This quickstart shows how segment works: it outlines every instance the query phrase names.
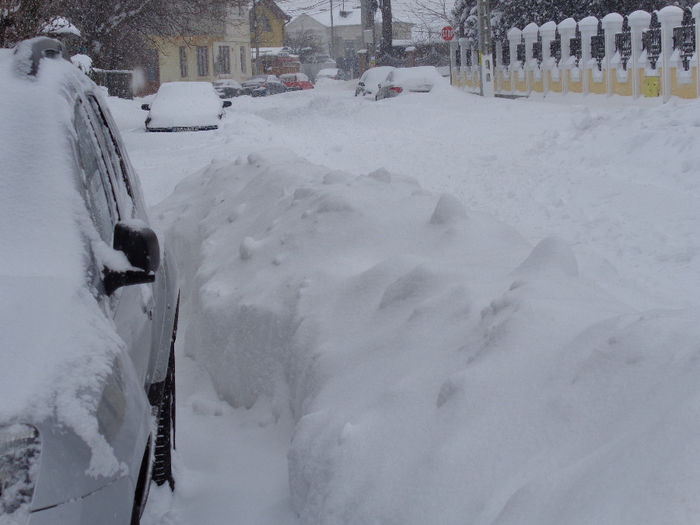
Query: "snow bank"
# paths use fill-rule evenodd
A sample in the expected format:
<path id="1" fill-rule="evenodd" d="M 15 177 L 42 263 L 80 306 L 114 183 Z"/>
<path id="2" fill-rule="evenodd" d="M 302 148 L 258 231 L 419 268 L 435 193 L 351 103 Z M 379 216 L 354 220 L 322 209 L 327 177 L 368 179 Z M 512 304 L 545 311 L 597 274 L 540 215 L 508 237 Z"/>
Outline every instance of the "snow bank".
<path id="1" fill-rule="evenodd" d="M 291 411 L 296 427 L 288 455 L 291 501 L 304 524 L 390 523 L 552 523 L 693 523 L 700 514 L 693 487 L 700 483 L 697 380 L 700 351 L 696 310 L 640 312 L 611 294 L 596 267 L 583 264 L 564 239 L 546 238 L 534 246 L 491 216 L 466 207 L 456 195 L 427 192 L 413 179 L 382 169 L 356 175 L 310 163 L 289 152 L 275 149 L 240 157 L 234 162 L 219 159 L 182 182 L 156 212 L 178 257 L 184 288 L 185 349 L 211 375 L 218 395 L 234 407 L 252 407 L 264 398 L 276 418 Z"/>

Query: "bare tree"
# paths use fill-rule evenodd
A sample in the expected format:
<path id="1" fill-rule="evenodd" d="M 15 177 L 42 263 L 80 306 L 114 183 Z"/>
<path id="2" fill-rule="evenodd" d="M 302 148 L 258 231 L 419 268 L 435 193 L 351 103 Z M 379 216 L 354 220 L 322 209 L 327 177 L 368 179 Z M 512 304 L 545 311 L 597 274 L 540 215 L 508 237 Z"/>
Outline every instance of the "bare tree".
<path id="1" fill-rule="evenodd" d="M 0 0 L 0 46 L 7 47 L 22 39 L 35 35 L 54 18 L 59 16 L 65 18 L 80 31 L 84 51 L 91 56 L 97 66 L 108 68 L 129 67 L 143 57 L 145 51 L 155 46 L 158 36 L 183 36 L 200 34 L 204 32 L 223 32 L 223 22 L 226 10 L 239 5 L 247 6 L 247 0 L 141 0 L 122 0 L 118 2 L 111 0 Z"/>
<path id="2" fill-rule="evenodd" d="M 445 0 L 414 0 L 413 5 L 410 11 L 414 18 L 419 21 L 414 29 L 415 33 L 416 32 L 425 36 L 422 40 L 430 41 L 444 25 L 449 25 L 453 22 L 452 9 L 454 2 Z"/>
<path id="3" fill-rule="evenodd" d="M 10 47 L 19 41 L 39 34 L 41 30 L 58 12 L 57 2 L 50 0 L 0 0 L 0 47 Z"/>
<path id="4" fill-rule="evenodd" d="M 289 47 L 293 54 L 299 55 L 304 54 L 304 51 L 309 52 L 321 53 L 323 49 L 322 41 L 319 35 L 315 32 L 311 30 L 304 30 L 291 34 L 285 34 L 285 46 Z"/>

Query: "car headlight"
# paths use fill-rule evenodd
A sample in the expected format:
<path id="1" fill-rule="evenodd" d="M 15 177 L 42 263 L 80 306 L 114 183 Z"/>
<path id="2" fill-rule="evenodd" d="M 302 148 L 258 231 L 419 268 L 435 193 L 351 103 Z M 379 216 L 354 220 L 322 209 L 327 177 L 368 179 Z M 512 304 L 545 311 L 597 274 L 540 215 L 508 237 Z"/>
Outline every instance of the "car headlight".
<path id="1" fill-rule="evenodd" d="M 13 424 L 0 427 L 0 514 L 11 514 L 21 509 L 27 509 L 32 500 L 39 466 L 40 444 L 39 433 L 33 426 L 22 424 Z"/>

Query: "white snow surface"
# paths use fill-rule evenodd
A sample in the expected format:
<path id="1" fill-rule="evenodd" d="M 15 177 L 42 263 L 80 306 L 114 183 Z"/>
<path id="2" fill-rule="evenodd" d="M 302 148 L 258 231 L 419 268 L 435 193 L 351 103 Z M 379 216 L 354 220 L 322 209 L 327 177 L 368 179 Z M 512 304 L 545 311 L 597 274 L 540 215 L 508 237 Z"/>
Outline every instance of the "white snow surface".
<path id="1" fill-rule="evenodd" d="M 338 82 L 316 89 L 262 98 L 238 97 L 221 129 L 209 134 L 148 135 L 141 129 L 139 102 L 110 99 L 155 216 L 177 258 L 184 299 L 179 343 L 177 491 L 153 490 L 145 523 L 350 524 L 691 524 L 700 521 L 697 488 L 700 484 L 700 368 L 698 187 L 700 104 L 576 96 L 523 100 L 483 99 L 451 88 L 376 102 L 353 95 L 355 82 Z"/>
<path id="2" fill-rule="evenodd" d="M 69 132 L 74 108 L 64 95 L 55 89 L 57 78 L 73 78 L 75 83 L 87 82 L 87 77 L 65 60 L 44 60 L 37 76 L 29 79 L 17 74 L 11 53 L 3 51 L 0 55 L 0 232 L 0 352 L 2 362 L 0 369 L 0 422 L 40 423 L 47 418 L 53 418 L 86 441 L 92 451 L 89 474 L 111 476 L 121 468 L 110 446 L 98 430 L 95 396 L 85 395 L 100 388 L 102 379 L 111 372 L 114 359 L 123 351 L 123 343 L 85 285 L 88 278 L 87 244 L 111 256 L 114 251 L 99 239 L 78 189 L 78 180 Z"/>

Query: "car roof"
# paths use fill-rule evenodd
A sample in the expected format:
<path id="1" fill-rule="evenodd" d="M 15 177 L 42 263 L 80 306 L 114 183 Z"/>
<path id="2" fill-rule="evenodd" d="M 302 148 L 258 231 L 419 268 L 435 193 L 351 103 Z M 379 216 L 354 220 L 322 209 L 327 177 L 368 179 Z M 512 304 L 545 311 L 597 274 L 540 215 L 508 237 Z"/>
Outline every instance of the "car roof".
<path id="1" fill-rule="evenodd" d="M 363 80 L 370 79 L 377 80 L 382 80 L 386 78 L 389 73 L 395 69 L 393 66 L 379 66 L 377 67 L 368 69 L 362 76 Z"/>
<path id="2" fill-rule="evenodd" d="M 437 69 L 433 66 L 416 66 L 418 67 L 396 68 L 392 71 L 393 79 L 395 79 L 431 78 L 429 79 L 442 78 Z"/>
<path id="3" fill-rule="evenodd" d="M 195 81 L 175 81 L 173 82 L 165 82 L 160 85 L 156 97 L 159 97 L 164 95 L 169 96 L 187 97 L 196 96 L 209 96 L 215 94 L 213 90 L 213 85 L 211 82 Z"/>
<path id="4" fill-rule="evenodd" d="M 30 45 L 26 43 L 11 54 L 3 53 L 0 57 L 0 125 L 0 159 L 2 159 L 0 203 L 0 244 L 14 247 L 0 259 L 0 274 L 11 275 L 17 271 L 40 274 L 57 272 L 57 266 L 71 267 L 71 262 L 56 264 L 58 258 L 69 258 L 79 269 L 83 263 L 74 259 L 75 255 L 82 253 L 81 239 L 76 235 L 74 226 L 77 209 L 69 209 L 68 202 L 78 207 L 75 192 L 75 164 L 68 130 L 73 112 L 74 99 L 81 87 L 91 89 L 91 83 L 87 77 L 68 61 L 42 58 L 34 62 Z"/>

